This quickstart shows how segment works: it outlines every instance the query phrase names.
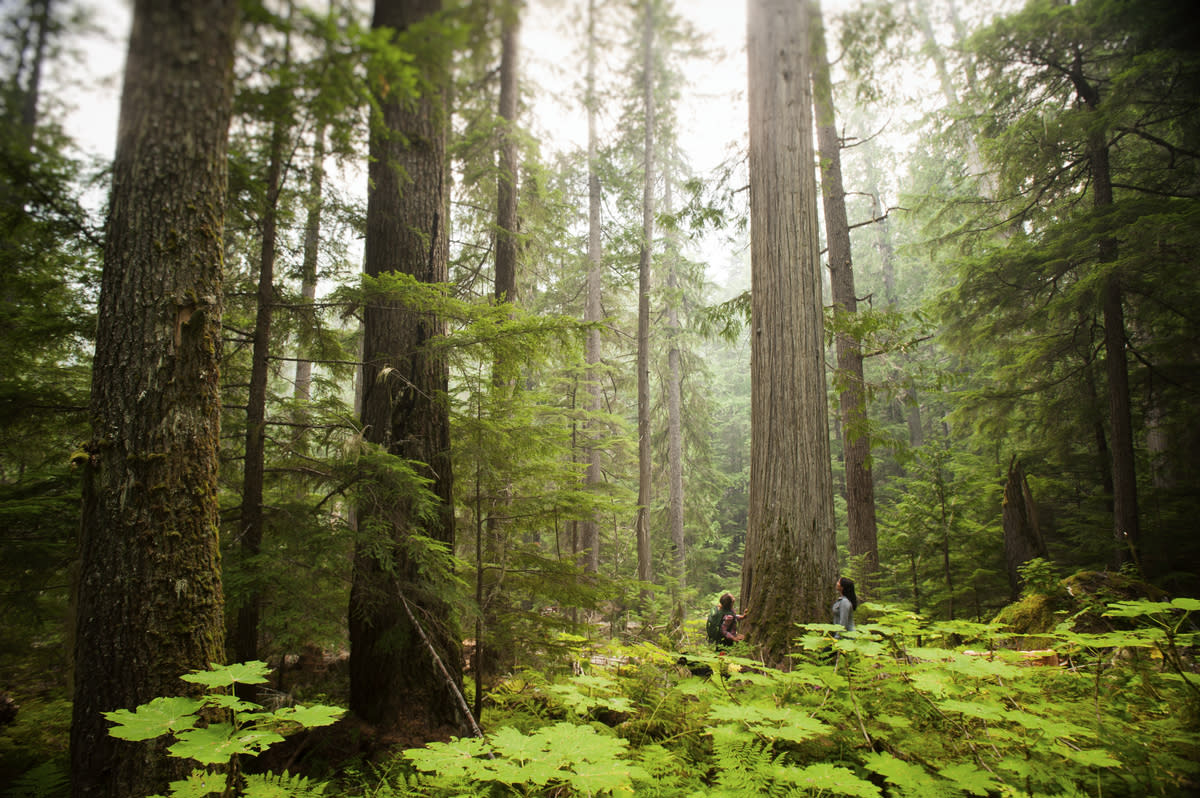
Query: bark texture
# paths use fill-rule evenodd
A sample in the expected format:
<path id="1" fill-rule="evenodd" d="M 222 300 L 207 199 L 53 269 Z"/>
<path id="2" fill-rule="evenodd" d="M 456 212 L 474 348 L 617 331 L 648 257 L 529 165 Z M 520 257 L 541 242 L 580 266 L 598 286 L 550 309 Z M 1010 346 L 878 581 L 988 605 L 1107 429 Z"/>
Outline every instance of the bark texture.
<path id="1" fill-rule="evenodd" d="M 845 473 L 849 554 L 860 561 L 861 572 L 857 573 L 860 594 L 867 595 L 879 567 L 876 514 L 862 353 L 859 339 L 840 331 L 835 340 L 838 391 Z M 857 311 L 850 233 L 847 216 L 831 78 L 819 3 L 810 3 L 813 23 L 813 86 L 818 145 L 820 152 L 821 189 L 827 240 L 832 299 L 836 312 L 851 318 Z"/>
<path id="2" fill-rule="evenodd" d="M 675 574 L 680 592 L 687 585 L 687 554 L 684 519 L 683 448 L 682 421 L 682 360 L 679 341 L 681 333 L 678 306 L 682 302 L 677 271 L 678 249 L 673 231 L 670 235 L 669 260 L 667 279 L 667 305 L 668 365 L 667 388 L 668 442 L 668 524 L 675 553 Z M 673 212 L 671 180 L 667 178 L 664 189 L 664 199 L 667 213 Z"/>
<path id="3" fill-rule="evenodd" d="M 1036 506 L 1029 486 L 1020 463 L 1014 458 L 1010 465 L 1004 492 L 1002 511 L 1005 559 L 1010 586 L 1010 596 L 1014 601 L 1020 594 L 1021 585 L 1018 567 L 1037 557 L 1049 557 L 1040 528 Z"/>
<path id="4" fill-rule="evenodd" d="M 751 0 L 748 7 L 749 145 L 752 290 L 751 353 L 751 472 L 748 527 L 742 578 L 742 603 L 750 611 L 748 638 L 770 664 L 786 666 L 795 622 L 825 622 L 836 573 L 832 480 L 827 418 L 821 283 L 819 267 L 809 52 L 810 33 L 806 5 L 792 0 Z"/>
<path id="5" fill-rule="evenodd" d="M 653 2 L 644 2 L 642 35 L 644 143 L 643 156 L 643 222 L 639 261 L 637 355 L 638 387 L 638 448 L 639 456 L 638 507 L 635 525 L 639 581 L 650 582 L 653 576 L 649 522 L 649 510 L 652 497 L 651 446 L 649 379 L 650 290 L 655 198 L 654 193 L 655 168 L 654 145 L 655 108 L 654 103 L 654 29 Z"/>
<path id="6" fill-rule="evenodd" d="M 406 601 L 449 672 L 451 682 L 461 691 L 461 641 L 449 606 L 422 574 L 412 548 L 414 535 L 423 535 L 446 544 L 453 551 L 452 471 L 449 455 L 448 364 L 429 344 L 445 334 L 444 321 L 396 302 L 375 299 L 364 310 L 362 422 L 366 439 L 398 458 L 418 463 L 438 500 L 432 513 L 423 517 L 408 485 L 394 483 L 385 466 L 373 475 L 371 498 L 358 503 L 359 543 L 356 548 L 350 602 L 350 709 L 367 722 L 385 729 L 413 723 L 431 732 L 445 726 L 465 728 L 451 685 L 434 662 L 404 607 Z M 404 32 L 406 49 L 414 50 L 425 81 L 420 99 L 397 97 L 382 79 L 376 82 L 383 120 L 371 132 L 365 268 L 370 277 L 396 271 L 428 283 L 444 283 L 447 278 L 446 114 L 445 103 L 449 49 L 432 28 L 409 29 L 441 10 L 441 0 L 377 0 L 372 27 Z"/>
<path id="7" fill-rule="evenodd" d="M 1136 565 L 1141 538 L 1136 477 L 1136 466 L 1125 331 L 1123 290 L 1120 274 L 1114 270 L 1104 279 L 1099 298 L 1104 325 L 1105 366 L 1108 388 L 1112 454 L 1114 559 L 1117 564 L 1132 559 Z M 1093 206 L 1098 209 L 1110 207 L 1114 201 L 1107 135 L 1103 128 L 1094 130 L 1089 134 L 1088 151 L 1092 181 Z M 1085 108 L 1094 113 L 1100 112 L 1101 96 L 1098 87 L 1087 79 L 1080 64 L 1075 63 L 1069 75 Z M 1098 261 L 1103 269 L 1118 259 L 1118 243 L 1114 237 L 1102 237 L 1098 243 Z"/>
<path id="8" fill-rule="evenodd" d="M 598 151 L 596 113 L 596 0 L 589 0 L 586 91 L 588 138 L 588 264 L 584 321 L 597 325 L 603 318 L 601 298 L 602 284 L 601 278 L 602 258 L 600 221 L 601 201 L 601 186 L 597 165 Z M 602 407 L 601 372 L 601 341 L 599 329 L 594 327 L 587 330 L 585 345 L 585 361 L 587 365 L 587 384 L 585 434 L 587 461 L 585 484 L 592 491 L 598 491 L 603 481 L 598 440 L 602 433 L 597 416 Z M 580 522 L 580 542 L 585 552 L 584 567 L 593 574 L 599 571 L 599 534 L 597 518 L 593 515 Z"/>
<path id="9" fill-rule="evenodd" d="M 232 61 L 238 4 L 227 0 L 201 0 L 184 4 L 162 0 L 139 0 L 135 6 L 121 103 L 101 289 L 91 405 L 93 432 L 84 478 L 76 632 L 76 675 L 71 736 L 72 795 L 117 798 L 159 792 L 189 764 L 163 755 L 161 742 L 132 743 L 111 738 L 101 713 L 184 691 L 181 673 L 224 660 L 223 602 L 219 570 L 217 487 L 222 289 L 222 244 L 226 183 L 226 145 L 232 95 Z"/>
<path id="10" fill-rule="evenodd" d="M 518 244 L 518 158 L 515 122 L 518 111 L 518 62 L 520 34 L 520 9 L 518 3 L 503 10 L 501 39 L 500 90 L 498 105 L 500 136 L 498 152 L 497 219 L 494 295 L 498 301 L 516 302 L 517 297 L 516 273 Z"/>

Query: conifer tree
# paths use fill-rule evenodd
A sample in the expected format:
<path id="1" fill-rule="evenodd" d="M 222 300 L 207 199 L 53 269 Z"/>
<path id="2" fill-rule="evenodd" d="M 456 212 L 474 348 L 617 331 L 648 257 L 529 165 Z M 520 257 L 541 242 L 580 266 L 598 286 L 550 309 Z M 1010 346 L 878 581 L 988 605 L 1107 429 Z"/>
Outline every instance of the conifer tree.
<path id="1" fill-rule="evenodd" d="M 358 505 L 359 540 L 356 547 L 350 605 L 350 709 L 365 721 L 387 729 L 412 720 L 430 730 L 461 725 L 461 638 L 443 585 L 436 582 L 454 545 L 447 361 L 432 345 L 446 333 L 446 321 L 430 311 L 406 307 L 395 300 L 374 297 L 364 308 L 362 423 L 366 440 L 383 451 Z M 376 0 L 373 29 L 393 32 L 394 43 L 412 53 L 420 76 L 417 98 L 405 96 L 385 70 L 373 76 L 379 115 L 371 131 L 365 272 L 370 279 L 401 273 L 433 286 L 447 282 L 447 219 L 446 174 L 447 96 L 450 53 L 439 0 Z M 397 479 L 409 462 L 420 472 L 420 480 Z M 423 503 L 418 485 L 427 480 L 432 497 Z"/>
<path id="2" fill-rule="evenodd" d="M 134 707 L 153 698 L 181 692 L 180 673 L 224 660 L 223 605 L 218 552 L 217 457 L 220 400 L 218 382 L 222 305 L 221 267 L 226 181 L 226 140 L 232 100 L 232 65 L 237 3 L 214 0 L 189 4 L 143 0 L 135 6 L 126 66 L 105 251 L 91 403 L 93 437 L 86 450 L 76 637 L 76 677 L 71 734 L 71 771 L 74 796 L 140 796 L 162 789 L 181 763 L 163 756 L 163 742 L 130 743 L 109 737 L 102 712 Z"/>
<path id="3" fill-rule="evenodd" d="M 751 342 L 752 420 L 750 511 L 742 576 L 741 601 L 751 614 L 748 639 L 771 664 L 786 664 L 795 622 L 824 622 L 836 570 L 832 486 L 825 386 L 823 316 L 812 139 L 813 128 L 809 46 L 812 42 L 807 4 L 775 0 L 753 0 L 748 10 L 748 59 L 750 130 L 750 200 L 752 291 Z"/>

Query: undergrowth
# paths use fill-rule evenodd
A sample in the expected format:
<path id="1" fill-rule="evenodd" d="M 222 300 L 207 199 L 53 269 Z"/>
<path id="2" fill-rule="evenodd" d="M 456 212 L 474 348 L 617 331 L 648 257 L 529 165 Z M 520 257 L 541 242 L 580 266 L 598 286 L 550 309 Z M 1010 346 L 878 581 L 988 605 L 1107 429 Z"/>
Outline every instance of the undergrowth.
<path id="1" fill-rule="evenodd" d="M 1190 796 L 1200 790 L 1200 682 L 1190 655 L 1197 641 L 1190 618 L 1200 601 L 1179 598 L 1172 602 L 1118 602 L 1107 611 L 1115 630 L 1101 634 L 1072 633 L 1068 622 L 1047 636 L 1061 662 L 997 646 L 1012 643 L 1012 633 L 996 625 L 927 622 L 911 613 L 884 607 L 854 635 L 832 639 L 833 625 L 811 625 L 798 630 L 798 651 L 790 671 L 770 669 L 745 656 L 693 656 L 692 669 L 711 668 L 711 676 L 697 676 L 677 662 L 678 655 L 646 644 L 623 650 L 628 663 L 556 682 L 532 674 L 514 679 L 492 694 L 490 734 L 409 750 L 340 788 L 359 796 L 560 796 L 607 795 L 672 796 L 1016 796 L 1045 797 Z"/>

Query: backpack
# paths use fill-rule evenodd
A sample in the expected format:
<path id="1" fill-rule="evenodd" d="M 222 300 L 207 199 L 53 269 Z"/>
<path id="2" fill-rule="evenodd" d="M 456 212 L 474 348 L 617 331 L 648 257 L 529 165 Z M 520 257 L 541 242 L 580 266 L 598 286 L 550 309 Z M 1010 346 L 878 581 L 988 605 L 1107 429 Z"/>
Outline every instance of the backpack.
<path id="1" fill-rule="evenodd" d="M 712 643 L 719 643 L 723 641 L 721 630 L 724 616 L 727 614 L 718 604 L 709 614 L 706 625 L 706 630 L 708 641 Z"/>

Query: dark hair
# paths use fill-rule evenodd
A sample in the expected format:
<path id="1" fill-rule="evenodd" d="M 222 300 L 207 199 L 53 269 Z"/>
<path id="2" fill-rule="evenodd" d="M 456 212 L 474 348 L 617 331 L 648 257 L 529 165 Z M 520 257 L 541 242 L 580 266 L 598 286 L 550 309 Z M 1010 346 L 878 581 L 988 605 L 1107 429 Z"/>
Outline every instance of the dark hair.
<path id="1" fill-rule="evenodd" d="M 842 588 L 842 595 L 851 602 L 853 610 L 858 607 L 858 599 L 856 595 L 855 586 L 853 580 L 847 577 L 839 577 L 838 583 Z"/>
<path id="2" fill-rule="evenodd" d="M 725 593 L 720 597 L 719 602 L 722 609 L 728 612 L 733 610 L 734 597 L 729 593 Z"/>

